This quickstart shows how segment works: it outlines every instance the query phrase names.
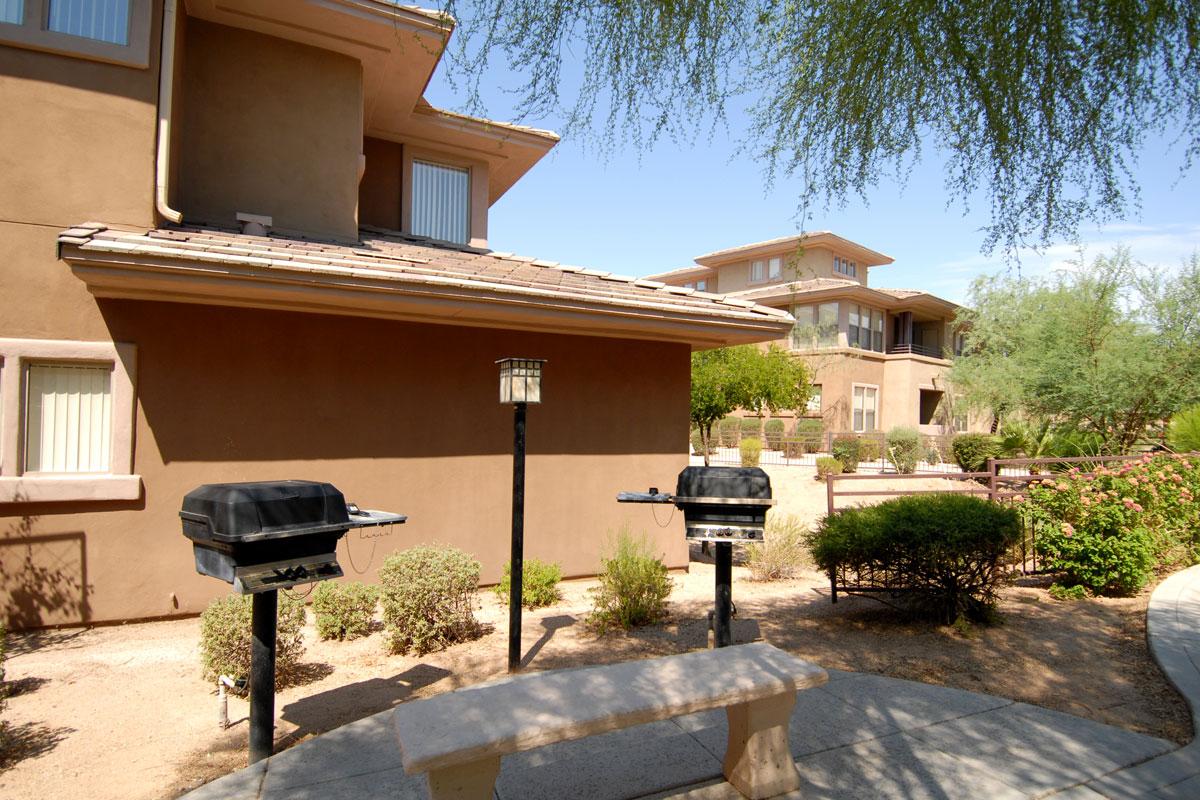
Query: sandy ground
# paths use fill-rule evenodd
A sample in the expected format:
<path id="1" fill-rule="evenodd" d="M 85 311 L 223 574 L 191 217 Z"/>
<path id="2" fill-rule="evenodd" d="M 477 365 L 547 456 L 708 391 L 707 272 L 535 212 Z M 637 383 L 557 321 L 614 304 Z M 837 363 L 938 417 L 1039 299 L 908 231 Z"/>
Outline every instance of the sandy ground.
<path id="1" fill-rule="evenodd" d="M 1156 667 L 1145 644 L 1146 592 L 1136 598 L 1057 603 L 1035 581 L 1005 589 L 1001 605 L 1003 624 L 965 631 L 910 621 L 878 603 L 854 597 L 830 604 L 825 576 L 809 570 L 790 582 L 754 583 L 744 569 L 735 566 L 736 640 L 764 639 L 827 667 L 873 672 L 1000 695 L 1181 742 L 1191 739 L 1187 708 Z M 198 619 L 11 635 L 8 675 L 12 696 L 4 716 L 14 743 L 0 767 L 0 797 L 170 798 L 245 764 L 247 703 L 229 699 L 230 729 L 219 730 L 216 692 L 199 678 Z M 385 655 L 380 633 L 352 642 L 319 642 L 309 621 L 303 681 L 277 694 L 277 747 L 281 748 L 414 697 L 427 696 L 499 676 L 505 671 L 507 611 L 488 591 L 479 594 L 479 616 L 487 631 L 480 639 L 423 657 Z M 540 670 L 677 653 L 708 646 L 706 614 L 714 593 L 712 565 L 698 561 L 687 574 L 677 574 L 666 623 L 630 633 L 597 634 L 586 625 L 592 581 L 567 582 L 559 605 L 524 614 L 525 667 Z M 811 479 L 811 469 L 771 469 L 779 510 L 813 519 L 824 513 L 824 485 Z"/>

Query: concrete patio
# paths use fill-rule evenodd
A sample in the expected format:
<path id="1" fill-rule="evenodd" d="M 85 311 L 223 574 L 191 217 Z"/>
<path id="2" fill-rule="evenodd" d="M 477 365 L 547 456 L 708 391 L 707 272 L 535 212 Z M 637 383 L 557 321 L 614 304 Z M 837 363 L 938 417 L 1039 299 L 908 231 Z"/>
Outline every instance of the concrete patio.
<path id="1" fill-rule="evenodd" d="M 805 786 L 789 796 L 826 800 L 859 798 L 1060 798 L 1064 800 L 1200 798 L 1200 744 L 1177 748 L 1169 742 L 1006 699 L 867 674 L 831 671 L 828 685 L 800 693 L 791 724 L 791 746 Z M 537 800 L 541 798 L 736 798 L 740 796 L 720 778 L 726 731 L 723 711 L 681 717 L 505 757 L 497 788 L 499 800 Z M 424 777 L 404 775 L 389 711 L 354 722 L 189 793 L 187 799 L 281 800 L 285 798 L 425 798 Z M 1195 725 L 1200 697 L 1200 566 L 1175 574 L 1157 588 L 1150 603 L 1148 632 L 1155 657 L 1189 704 Z"/>

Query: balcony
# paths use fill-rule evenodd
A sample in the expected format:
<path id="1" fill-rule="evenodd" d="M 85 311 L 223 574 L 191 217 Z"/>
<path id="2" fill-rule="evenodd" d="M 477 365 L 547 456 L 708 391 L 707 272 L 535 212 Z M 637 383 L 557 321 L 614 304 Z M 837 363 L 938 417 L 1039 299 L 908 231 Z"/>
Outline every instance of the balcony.
<path id="1" fill-rule="evenodd" d="M 933 358 L 942 359 L 946 358 L 941 349 L 937 347 L 915 344 L 896 344 L 887 349 L 888 354 L 905 355 L 918 355 Z"/>

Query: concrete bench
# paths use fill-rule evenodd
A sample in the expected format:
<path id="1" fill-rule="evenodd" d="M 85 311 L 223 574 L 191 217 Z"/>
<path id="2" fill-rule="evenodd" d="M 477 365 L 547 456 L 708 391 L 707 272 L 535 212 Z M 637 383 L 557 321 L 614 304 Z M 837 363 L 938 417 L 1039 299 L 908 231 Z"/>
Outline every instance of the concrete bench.
<path id="1" fill-rule="evenodd" d="M 431 797 L 437 800 L 453 798 L 491 800 L 503 755 L 691 713 L 726 707 L 729 733 L 723 768 L 727 781 L 748 798 L 767 798 L 798 788 L 800 780 L 789 748 L 788 725 L 797 691 L 827 682 L 825 670 L 763 642 L 667 657 L 586 668 L 524 674 L 397 706 L 393 717 L 406 773 L 426 773 Z"/>

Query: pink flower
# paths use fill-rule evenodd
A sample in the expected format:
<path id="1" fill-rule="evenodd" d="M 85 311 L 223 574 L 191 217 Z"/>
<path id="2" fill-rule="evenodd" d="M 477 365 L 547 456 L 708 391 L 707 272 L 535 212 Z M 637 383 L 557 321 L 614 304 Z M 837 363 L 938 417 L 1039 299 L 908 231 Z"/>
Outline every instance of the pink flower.
<path id="1" fill-rule="evenodd" d="M 1062 532 L 1066 537 L 1070 537 L 1074 534 L 1075 530 L 1073 526 L 1067 522 L 1063 522 L 1061 528 Z"/>
<path id="2" fill-rule="evenodd" d="M 1069 489 L 1069 485 L 1064 482 L 1057 482 L 1054 487 L 1059 491 L 1065 491 Z"/>
<path id="3" fill-rule="evenodd" d="M 1171 475 L 1171 479 L 1174 483 L 1179 484 L 1183 484 L 1183 479 L 1181 475 L 1172 473 Z"/>
<path id="4" fill-rule="evenodd" d="M 1135 486 L 1139 485 L 1139 480 L 1135 477 L 1130 477 L 1129 480 L 1130 485 Z"/>
<path id="5" fill-rule="evenodd" d="M 1024 503 L 1025 499 L 1023 495 L 1018 494 L 1012 497 L 1012 502 L 1017 503 Z"/>
<path id="6" fill-rule="evenodd" d="M 1082 505 L 1086 506 L 1090 506 L 1092 502 L 1090 498 L 1086 496 L 1082 496 L 1080 499 Z"/>
<path id="7" fill-rule="evenodd" d="M 1143 508 L 1131 498 L 1125 497 L 1122 501 L 1125 507 L 1129 509 L 1133 510 L 1137 512 L 1142 512 Z"/>

